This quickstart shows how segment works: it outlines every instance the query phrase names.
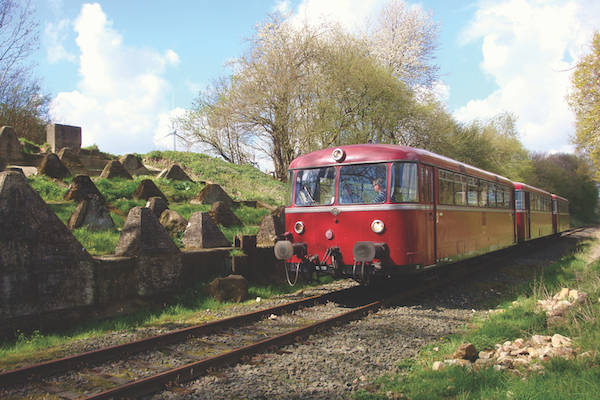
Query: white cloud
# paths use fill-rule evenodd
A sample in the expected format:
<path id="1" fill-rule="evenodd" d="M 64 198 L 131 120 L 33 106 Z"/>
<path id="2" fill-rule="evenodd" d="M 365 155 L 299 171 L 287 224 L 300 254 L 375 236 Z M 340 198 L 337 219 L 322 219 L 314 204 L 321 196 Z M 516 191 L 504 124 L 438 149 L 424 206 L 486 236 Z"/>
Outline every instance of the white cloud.
<path id="1" fill-rule="evenodd" d="M 71 27 L 71 22 L 67 19 L 63 19 L 55 23 L 47 23 L 45 27 L 43 40 L 45 45 L 47 58 L 51 64 L 56 63 L 62 60 L 72 62 L 76 62 L 76 56 L 66 50 L 63 44 L 67 36 L 68 31 Z"/>
<path id="2" fill-rule="evenodd" d="M 289 0 L 278 0 L 273 8 L 273 11 L 278 12 L 284 15 L 291 11 L 291 7 L 290 2 Z"/>
<path id="3" fill-rule="evenodd" d="M 84 145 L 95 143 L 104 151 L 120 154 L 128 152 L 143 152 L 153 148 L 153 139 L 161 113 L 167 112 L 170 86 L 163 76 L 167 67 L 179 64 L 179 56 L 172 49 L 161 53 L 151 49 L 140 49 L 126 46 L 121 35 L 115 30 L 98 3 L 83 5 L 80 13 L 74 24 L 74 29 L 77 35 L 76 43 L 80 50 L 79 61 L 79 70 L 80 78 L 76 91 L 59 93 L 51 102 L 51 114 L 55 122 L 82 126 L 82 140 Z"/>
<path id="4" fill-rule="evenodd" d="M 482 62 L 481 69 L 493 78 L 499 88 L 483 99 L 473 99 L 454 113 L 459 120 L 486 119 L 504 111 L 510 111 L 518 117 L 518 128 L 522 135 L 521 140 L 527 148 L 539 151 L 548 151 L 560 149 L 573 149 L 567 142 L 574 131 L 574 118 L 565 99 L 569 89 L 571 72 L 574 62 L 586 49 L 586 45 L 591 39 L 594 27 L 600 18 L 600 3 L 589 1 L 504 0 L 500 1 L 483 1 L 479 3 L 475 16 L 461 38 L 463 44 L 481 40 Z"/>
<path id="5" fill-rule="evenodd" d="M 340 23 L 346 29 L 352 31 L 358 29 L 363 28 L 366 17 L 373 15 L 374 11 L 384 4 L 385 0 L 329 0 L 325 1 L 319 0 L 303 0 L 297 7 L 297 11 L 292 17 L 292 23 L 298 23 L 301 21 L 306 21 L 311 24 L 318 24 L 324 21 L 332 21 Z"/>
<path id="6" fill-rule="evenodd" d="M 173 149 L 173 138 L 174 126 L 172 122 L 173 119 L 183 116 L 186 110 L 178 107 L 176 108 L 158 115 L 158 120 L 154 134 L 153 142 L 156 147 L 162 149 Z M 186 150 L 181 141 L 176 139 L 176 148 L 181 151 Z"/>

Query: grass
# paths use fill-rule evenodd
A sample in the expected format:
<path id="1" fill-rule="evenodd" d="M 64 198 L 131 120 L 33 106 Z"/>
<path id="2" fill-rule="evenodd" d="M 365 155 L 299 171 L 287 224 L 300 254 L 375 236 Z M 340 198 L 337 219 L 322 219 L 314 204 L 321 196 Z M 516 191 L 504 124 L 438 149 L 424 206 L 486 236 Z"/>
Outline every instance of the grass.
<path id="1" fill-rule="evenodd" d="M 429 345 L 422 349 L 416 358 L 400 361 L 397 372 L 382 377 L 373 382 L 370 391 L 362 391 L 356 394 L 356 399 L 380 399 L 392 397 L 414 399 L 582 399 L 600 398 L 600 360 L 597 353 L 600 348 L 600 305 L 598 301 L 600 294 L 600 261 L 589 263 L 586 258 L 587 249 L 598 242 L 586 241 L 574 252 L 547 267 L 533 283 L 527 282 L 512 291 L 499 306 L 507 311 L 477 320 L 465 331 Z M 506 371 L 496 371 L 491 368 L 474 371 L 452 366 L 441 371 L 431 371 L 432 362 L 448 359 L 460 343 L 471 342 L 479 350 L 494 349 L 495 344 L 521 337 L 526 338 L 533 334 L 550 335 L 560 333 L 573 339 L 579 353 L 591 350 L 597 352 L 593 357 L 582 359 L 567 360 L 555 358 L 541 363 L 545 368 L 543 374 L 526 373 L 525 378 Z M 563 287 L 575 288 L 586 292 L 592 301 L 581 307 L 572 309 L 565 323 L 548 326 L 545 313 L 535 311 L 536 302 L 558 292 Z"/>
<path id="2" fill-rule="evenodd" d="M 221 303 L 212 298 L 207 292 L 207 284 L 201 283 L 192 288 L 187 289 L 170 304 L 157 310 L 153 307 L 148 307 L 131 314 L 100 321 L 96 321 L 57 333 L 44 333 L 36 331 L 29 335 L 18 333 L 14 339 L 0 342 L 0 369 L 9 369 L 14 368 L 24 361 L 38 361 L 60 356 L 68 345 L 76 341 L 102 336 L 112 332 L 131 332 L 141 328 L 163 327 L 174 328 L 204 323 L 213 320 L 214 316 L 205 311 L 210 310 L 218 310 L 234 305 L 227 302 Z M 279 295 L 294 292 L 304 287 L 331 282 L 331 277 L 323 277 L 320 281 L 291 287 L 287 285 L 250 285 L 249 290 L 249 299 L 247 303 L 255 302 L 257 296 L 266 299 Z"/>

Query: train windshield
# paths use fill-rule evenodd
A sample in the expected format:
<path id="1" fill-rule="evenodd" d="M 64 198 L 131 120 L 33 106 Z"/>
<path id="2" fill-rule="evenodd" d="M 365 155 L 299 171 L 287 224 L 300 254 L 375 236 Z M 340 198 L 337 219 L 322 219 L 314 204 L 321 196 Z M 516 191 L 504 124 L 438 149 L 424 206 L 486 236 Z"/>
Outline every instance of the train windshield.
<path id="1" fill-rule="evenodd" d="M 394 163 L 392 170 L 392 202 L 418 202 L 418 182 L 417 165 L 414 163 L 401 162 L 403 163 Z"/>
<path id="2" fill-rule="evenodd" d="M 366 165 L 348 165 L 340 167 L 339 196 L 339 204 L 345 204 L 383 203 L 387 197 L 387 164 L 368 164 Z"/>
<path id="3" fill-rule="evenodd" d="M 328 167 L 324 168 L 316 168 L 312 169 L 298 170 L 296 174 L 295 187 L 295 204 L 299 206 L 322 205 L 326 205 L 333 204 L 335 192 L 336 171 L 334 167 Z"/>

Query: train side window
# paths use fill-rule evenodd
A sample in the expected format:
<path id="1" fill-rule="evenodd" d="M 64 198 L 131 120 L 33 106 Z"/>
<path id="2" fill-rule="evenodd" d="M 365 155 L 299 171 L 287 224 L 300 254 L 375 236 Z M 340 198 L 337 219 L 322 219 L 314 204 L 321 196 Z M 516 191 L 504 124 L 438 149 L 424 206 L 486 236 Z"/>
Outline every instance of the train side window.
<path id="1" fill-rule="evenodd" d="M 454 204 L 459 205 L 466 205 L 467 185 L 466 176 L 459 174 L 454 174 Z"/>
<path id="2" fill-rule="evenodd" d="M 480 180 L 479 185 L 479 206 L 482 207 L 487 207 L 488 205 L 488 184 L 485 180 Z"/>
<path id="3" fill-rule="evenodd" d="M 503 208 L 504 206 L 504 192 L 501 186 L 497 185 L 496 186 L 496 207 L 499 208 Z"/>
<path id="4" fill-rule="evenodd" d="M 418 190 L 417 169 L 417 165 L 414 163 L 401 162 L 403 163 L 394 163 L 392 171 L 392 202 L 418 202 Z"/>
<path id="5" fill-rule="evenodd" d="M 343 204 L 381 203 L 385 201 L 387 194 L 387 164 L 367 164 L 365 165 L 348 165 L 340 167 L 340 175 L 338 193 L 338 203 Z M 379 192 L 377 192 L 374 186 L 374 182 L 379 184 Z M 414 179 L 416 184 L 416 175 Z"/>
<path id="6" fill-rule="evenodd" d="M 488 183 L 488 207 L 496 207 L 496 196 L 495 185 L 490 183 L 489 185 Z"/>
<path id="7" fill-rule="evenodd" d="M 467 180 L 468 190 L 467 201 L 469 206 L 477 206 L 478 204 L 478 187 L 477 182 L 478 182 L 476 178 L 468 177 Z"/>
<path id="8" fill-rule="evenodd" d="M 511 208 L 511 191 L 509 188 L 505 187 L 504 188 L 504 208 L 508 209 Z"/>
<path id="9" fill-rule="evenodd" d="M 323 205 L 327 205 L 332 204 L 335 196 L 335 188 L 336 172 L 334 167 L 328 167 L 326 168 L 316 168 L 312 169 L 298 170 L 296 174 L 295 187 L 295 204 L 301 206 L 306 206 L 318 204 Z"/>
<path id="10" fill-rule="evenodd" d="M 453 205 L 454 189 L 454 184 L 453 177 L 451 172 L 440 169 L 438 174 L 439 196 L 439 204 Z"/>

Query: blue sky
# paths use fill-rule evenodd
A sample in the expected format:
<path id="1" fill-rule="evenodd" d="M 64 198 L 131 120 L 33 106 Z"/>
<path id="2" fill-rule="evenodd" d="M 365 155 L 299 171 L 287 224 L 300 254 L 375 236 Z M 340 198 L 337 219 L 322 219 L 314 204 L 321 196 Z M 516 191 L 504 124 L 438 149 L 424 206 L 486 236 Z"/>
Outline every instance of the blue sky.
<path id="1" fill-rule="evenodd" d="M 226 62 L 242 54 L 256 25 L 277 8 L 285 8 L 310 20 L 325 18 L 335 19 L 350 30 L 357 29 L 367 16 L 373 18 L 386 0 L 321 0 L 173 1 L 141 0 L 86 2 L 71 0 L 33 0 L 43 39 L 36 59 L 43 86 L 53 99 L 51 111 L 54 122 L 82 126 L 84 145 L 97 144 L 105 151 L 120 154 L 172 147 L 172 141 L 164 136 L 170 132 L 170 118 L 189 108 L 197 93 L 213 80 L 228 73 Z M 536 151 L 570 151 L 569 137 L 574 133 L 574 118 L 565 101 L 574 60 L 588 50 L 593 31 L 600 28 L 600 2 L 588 0 L 494 0 L 468 1 L 438 1 L 406 2 L 426 10 L 440 27 L 437 61 L 440 67 L 440 80 L 436 86 L 438 94 L 456 118 L 465 122 L 475 119 L 485 119 L 508 110 L 517 116 L 522 141 L 528 149 Z"/>

